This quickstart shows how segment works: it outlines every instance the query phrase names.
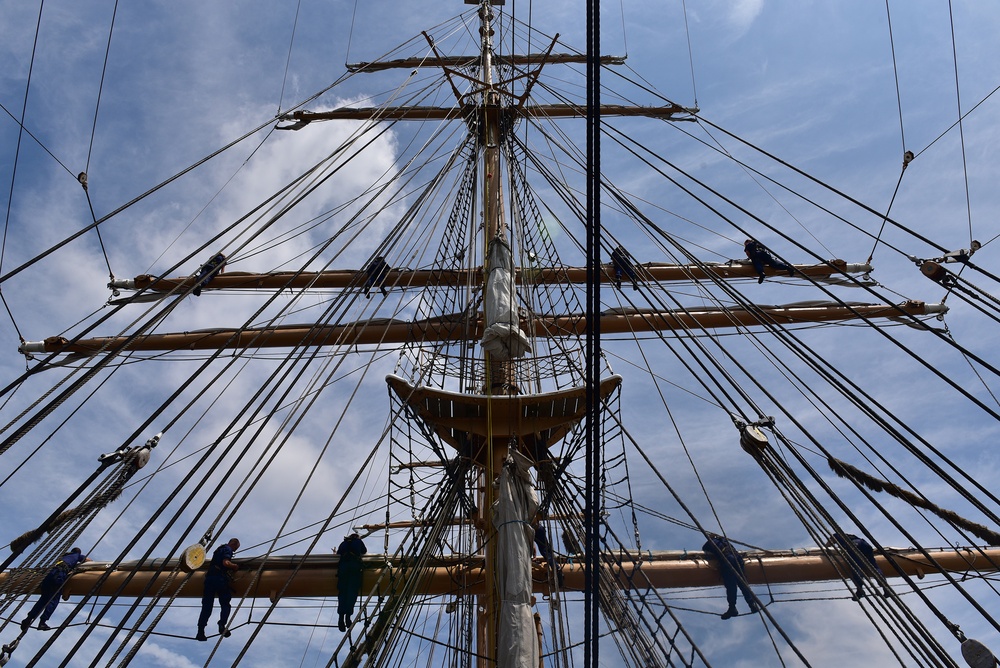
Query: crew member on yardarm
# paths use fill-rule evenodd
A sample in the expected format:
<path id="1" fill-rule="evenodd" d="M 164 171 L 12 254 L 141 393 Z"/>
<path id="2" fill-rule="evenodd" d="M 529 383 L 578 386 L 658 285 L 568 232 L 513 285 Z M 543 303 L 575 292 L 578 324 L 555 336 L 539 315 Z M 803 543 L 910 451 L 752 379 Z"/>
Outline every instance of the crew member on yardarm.
<path id="1" fill-rule="evenodd" d="M 231 577 L 240 567 L 233 561 L 234 553 L 240 548 L 240 541 L 236 538 L 231 538 L 226 544 L 217 548 L 214 552 L 205 577 L 201 614 L 198 621 L 198 628 L 196 637 L 197 641 L 206 641 L 205 628 L 211 615 L 215 599 L 219 599 L 220 615 L 218 626 L 220 634 L 224 637 L 230 637 L 231 633 L 228 628 L 228 621 L 231 609 Z"/>
<path id="2" fill-rule="evenodd" d="M 195 280 L 195 286 L 191 293 L 196 296 L 200 296 L 202 289 L 210 283 L 215 276 L 224 272 L 227 260 L 226 256 L 221 253 L 217 253 L 204 264 L 200 268 Z"/>
<path id="3" fill-rule="evenodd" d="M 850 576 L 855 586 L 855 592 L 851 599 L 856 601 L 865 596 L 863 589 L 864 577 L 882 576 L 883 574 L 875 559 L 874 548 L 865 540 L 855 534 L 836 532 L 827 543 L 827 547 L 839 547 L 846 559 L 850 570 Z M 887 596 L 891 591 L 887 584 L 885 592 Z"/>
<path id="4" fill-rule="evenodd" d="M 548 566 L 550 573 L 555 572 L 559 585 L 562 586 L 564 581 L 561 565 L 557 563 L 552 545 L 548 537 L 547 530 L 542 521 L 540 520 L 535 524 L 534 535 L 534 543 L 545 562 Z"/>
<path id="5" fill-rule="evenodd" d="M 622 278 L 627 277 L 631 282 L 633 290 L 638 290 L 638 275 L 627 250 L 623 246 L 618 246 L 613 251 L 611 256 L 614 275 L 614 279 L 615 287 L 620 290 Z"/>
<path id="6" fill-rule="evenodd" d="M 390 268 L 388 264 L 382 256 L 375 256 L 365 268 L 366 279 L 365 284 L 365 294 L 366 298 L 370 298 L 370 291 L 374 288 L 378 288 L 383 296 L 387 296 L 388 293 L 384 283 L 388 275 Z"/>
<path id="7" fill-rule="evenodd" d="M 739 615 L 736 607 L 737 595 L 737 589 L 741 590 L 751 613 L 758 612 L 758 607 L 752 591 L 746 581 L 745 575 L 744 560 L 742 556 L 725 537 L 713 534 L 708 534 L 708 539 L 702 548 L 708 558 L 716 560 L 726 591 L 728 609 L 720 617 L 725 620 Z"/>
<path id="8" fill-rule="evenodd" d="M 27 631 L 36 617 L 41 613 L 38 629 L 45 631 L 50 629 L 47 623 L 58 605 L 61 591 L 66 581 L 76 566 L 82 563 L 91 561 L 87 556 L 82 554 L 81 548 L 75 546 L 70 552 L 62 556 L 51 568 L 47 573 L 40 586 L 40 597 L 30 610 L 26 618 L 21 622 L 20 627 L 23 632 Z"/>
<path id="9" fill-rule="evenodd" d="M 758 275 L 758 283 L 762 283 L 765 279 L 764 265 L 769 266 L 779 270 L 783 270 L 787 271 L 789 276 L 794 275 L 795 271 L 793 267 L 776 259 L 768 249 L 759 241 L 752 239 L 747 239 L 744 243 L 745 254 L 749 258 L 754 269 Z"/>
<path id="10" fill-rule="evenodd" d="M 363 568 L 362 557 L 368 550 L 358 533 L 353 533 L 343 539 L 336 552 L 340 558 L 338 564 L 338 629 L 343 632 L 351 625 L 355 607 L 362 583 L 362 572 Z"/>

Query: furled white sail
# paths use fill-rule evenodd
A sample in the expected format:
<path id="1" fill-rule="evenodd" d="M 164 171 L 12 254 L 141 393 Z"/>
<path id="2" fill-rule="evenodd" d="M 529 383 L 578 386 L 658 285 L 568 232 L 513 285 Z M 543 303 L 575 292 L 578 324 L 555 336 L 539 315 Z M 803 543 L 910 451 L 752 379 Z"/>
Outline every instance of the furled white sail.
<path id="1" fill-rule="evenodd" d="M 521 357 L 531 350 L 530 341 L 520 328 L 515 298 L 511 248 L 503 238 L 495 237 L 490 243 L 488 254 L 488 273 L 484 303 L 486 326 L 481 343 L 483 349 L 491 354 L 495 359 L 504 360 Z"/>
<path id="2" fill-rule="evenodd" d="M 500 601 L 498 631 L 497 668 L 536 668 L 539 664 L 538 638 L 531 605 L 532 591 L 531 570 L 532 545 L 534 536 L 533 521 L 538 508 L 538 501 L 529 471 L 529 461 L 515 450 L 506 460 L 498 480 L 497 500 L 493 503 L 493 520 L 497 537 L 497 578 Z"/>

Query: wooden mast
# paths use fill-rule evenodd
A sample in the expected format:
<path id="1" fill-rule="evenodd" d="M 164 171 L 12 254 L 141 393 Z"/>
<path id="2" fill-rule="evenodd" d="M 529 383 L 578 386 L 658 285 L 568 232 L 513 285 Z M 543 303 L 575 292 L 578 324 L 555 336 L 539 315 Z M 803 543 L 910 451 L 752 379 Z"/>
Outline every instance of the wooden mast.
<path id="1" fill-rule="evenodd" d="M 490 246 L 494 239 L 506 237 L 506 227 L 503 213 L 500 171 L 500 96 L 493 83 L 492 40 L 492 7 L 486 2 L 481 2 L 479 9 L 480 22 L 482 90 L 479 111 L 479 139 L 482 152 L 482 171 L 480 175 L 482 187 L 483 234 L 482 247 L 485 280 L 489 268 L 487 264 Z M 498 595 L 496 574 L 497 544 L 496 530 L 492 522 L 492 513 L 495 496 L 494 482 L 506 455 L 508 439 L 494 434 L 490 424 L 486 427 L 487 452 L 481 463 L 480 484 L 479 524 L 482 532 L 481 543 L 484 547 L 485 588 L 479 599 L 477 618 L 477 664 L 482 668 L 496 664 L 500 600 Z M 490 352 L 484 352 L 486 369 L 485 393 L 489 402 L 496 389 L 503 395 L 514 391 L 515 379 L 509 377 L 511 365 L 491 359 Z M 488 308 L 491 297 L 484 280 L 484 306 Z M 484 418 L 490 422 L 493 416 L 488 411 Z"/>

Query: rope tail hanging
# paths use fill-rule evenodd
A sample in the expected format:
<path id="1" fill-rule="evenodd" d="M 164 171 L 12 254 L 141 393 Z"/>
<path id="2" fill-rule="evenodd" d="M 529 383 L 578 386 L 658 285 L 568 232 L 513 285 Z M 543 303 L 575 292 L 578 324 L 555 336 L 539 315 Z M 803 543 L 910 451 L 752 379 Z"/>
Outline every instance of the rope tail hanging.
<path id="1" fill-rule="evenodd" d="M 119 498 L 125 486 L 134 474 L 148 462 L 151 448 L 155 447 L 160 437 L 159 433 L 140 447 L 121 450 L 101 456 L 101 466 L 104 467 L 117 461 L 120 465 L 116 475 L 95 494 L 81 505 L 67 509 L 52 519 L 12 540 L 10 546 L 13 555 L 19 554 L 47 533 L 51 533 L 67 522 L 91 517 L 105 507 Z"/>
<path id="2" fill-rule="evenodd" d="M 892 483 L 873 477 L 842 461 L 831 457 L 828 461 L 830 467 L 838 476 L 852 480 L 876 492 L 884 492 L 901 499 L 913 505 L 930 511 L 949 522 L 968 531 L 991 545 L 1000 545 L 1000 534 L 980 524 L 975 523 L 962 517 L 954 512 L 935 505 L 918 495 L 903 489 Z"/>

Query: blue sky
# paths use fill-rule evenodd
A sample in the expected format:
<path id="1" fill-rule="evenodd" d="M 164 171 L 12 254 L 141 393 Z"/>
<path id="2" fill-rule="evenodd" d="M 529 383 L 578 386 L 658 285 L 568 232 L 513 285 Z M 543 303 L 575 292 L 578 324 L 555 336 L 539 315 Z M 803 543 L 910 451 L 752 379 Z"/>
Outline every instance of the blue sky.
<path id="1" fill-rule="evenodd" d="M 891 43 L 884 4 L 855 2 L 729 1 L 625 2 L 603 7 L 604 53 L 629 56 L 624 73 L 679 104 L 699 107 L 704 118 L 857 199 L 893 219 L 944 248 L 965 248 L 973 237 L 986 244 L 974 260 L 992 273 L 996 234 L 997 79 L 999 12 L 988 3 L 952 3 L 954 22 L 942 2 L 890 2 Z M 114 2 L 46 2 L 37 38 L 38 5 L 6 5 L 0 32 L 0 102 L 38 141 L 21 133 L 9 115 L 0 118 L 0 196 L 7 218 L 0 276 L 79 229 L 103 216 L 342 76 L 344 63 L 371 60 L 468 8 L 460 3 L 343 2 L 148 3 L 118 7 L 106 70 L 104 61 Z M 905 257 L 931 257 L 940 251 L 889 224 L 875 247 L 879 218 L 808 182 L 708 126 L 631 120 L 612 123 L 658 155 L 719 189 L 759 221 L 729 203 L 710 213 L 645 166 L 609 144 L 603 165 L 610 178 L 645 203 L 663 228 L 709 262 L 741 257 L 743 230 L 764 240 L 784 258 L 806 262 L 800 243 L 818 256 L 863 262 L 872 252 L 878 293 L 937 303 L 945 294 Z M 106 313 L 108 262 L 116 277 L 197 269 L 207 239 L 348 138 L 353 125 L 326 123 L 295 133 L 261 133 L 101 225 L 103 246 L 92 232 L 0 285 L 11 315 L 2 319 L 4 379 L 11 382 L 26 368 L 16 343 L 74 331 Z M 627 342 L 609 343 L 609 364 L 623 376 L 623 418 L 631 433 L 690 501 L 699 520 L 753 545 L 781 549 L 814 544 L 756 465 L 739 451 L 726 407 L 709 399 L 663 343 L 644 344 L 651 357 Z M 2 535 L 16 536 L 46 516 L 91 471 L 97 456 L 126 441 L 197 364 L 150 361 L 122 368 L 78 413 L 79 395 L 3 456 L 3 477 L 23 465 L 3 486 Z M 394 369 L 393 357 L 381 358 L 364 379 L 361 399 L 338 387 L 328 390 L 330 425 L 310 422 L 295 430 L 268 476 L 226 528 L 261 553 L 287 514 L 291 526 L 306 525 L 329 512 L 388 420 L 382 377 Z M 875 331 L 830 327 L 802 333 L 804 339 L 989 488 L 997 477 L 996 421 L 943 385 Z M 186 461 L 217 436 L 275 362 L 257 359 L 207 386 L 219 396 L 211 411 L 179 420 L 155 455 L 178 464 L 157 473 L 142 494 L 103 513 L 81 540 L 101 559 L 113 559 L 187 469 Z M 856 604 L 840 599 L 772 606 L 814 665 L 844 665 L 844 638 L 859 638 L 853 652 L 884 658 Z M 748 375 L 721 361 L 754 394 L 747 375 L 780 386 L 781 403 L 758 395 L 759 404 L 809 454 L 812 448 L 779 412 L 786 407 L 837 454 L 860 465 L 849 445 L 744 336 L 720 339 L 749 369 Z M 398 126 L 295 210 L 295 225 L 334 209 L 418 150 L 410 130 Z M 717 618 L 701 613 L 689 621 L 718 665 L 759 665 L 769 642 L 754 618 L 733 620 L 720 635 Z M 925 332 L 895 327 L 890 334 L 996 410 L 992 378 Z M 262 296 L 207 296 L 183 302 L 161 329 L 169 331 L 243 323 Z M 508 4 L 515 17 L 582 50 L 585 18 L 580 3 Z M 995 364 L 994 323 L 953 296 L 944 324 L 956 342 Z M 394 202 L 359 238 L 317 261 L 358 268 L 413 200 Z M 295 267 L 318 233 L 254 252 L 248 247 L 230 269 L 248 271 Z M 346 100 L 383 99 L 407 73 L 395 72 L 351 79 L 307 108 L 324 109 Z M 738 291 L 756 303 L 784 303 L 819 298 L 817 289 L 795 280 L 739 284 Z M 659 242 L 609 208 L 608 230 L 642 260 L 671 261 Z M 197 644 L 158 636 L 142 649 L 166 665 L 202 665 L 208 652 Z M 831 484 L 887 546 L 909 542 L 842 482 Z M 702 543 L 695 531 L 648 523 L 643 544 L 651 549 L 696 549 Z M 966 512 L 968 505 L 931 473 L 903 458 L 909 476 L 942 506 Z M 2 408 L 5 425 L 65 372 L 56 369 L 29 379 Z M 644 505 L 678 511 L 635 457 L 631 486 Z M 940 593 L 942 604 L 965 630 L 1000 649 L 996 634 L 953 597 Z M 826 213 L 741 168 L 713 148 L 714 144 L 831 210 Z M 302 627 L 282 637 L 311 662 L 329 649 Z M 193 542 L 226 503 L 216 498 L 188 536 L 177 525 L 169 540 Z M 368 361 L 362 356 L 324 360 L 323 372 L 339 378 Z M 194 609 L 169 614 L 162 631 L 193 634 Z M 253 645 L 251 665 L 269 665 L 282 650 L 265 637 Z M 604 84 L 628 89 L 628 100 L 650 104 L 658 97 L 608 74 Z M 286 492 L 306 484 L 306 461 L 319 462 L 302 502 L 293 508 Z M 699 592 L 692 606 L 705 613 L 723 607 L 717 592 Z M 306 295 L 295 305 L 305 320 L 327 303 L 320 295 Z M 355 502 L 377 498 L 383 489 L 375 476 L 349 497 Z M 687 286 L 674 294 L 688 303 L 712 303 L 714 296 Z M 132 310 L 94 331 L 112 335 L 140 315 Z M 987 293 L 996 293 L 991 278 L 974 273 L 970 281 Z M 12 664 L 29 657 L 41 640 L 30 636 Z M 630 293 L 607 292 L 608 307 L 627 305 Z M 917 528 L 925 545 L 943 544 L 929 526 Z M 223 645 L 215 661 L 225 665 L 241 644 Z M 579 77 L 565 77 L 555 89 L 579 92 Z M 275 420 L 259 442 L 291 431 Z M 316 548 L 325 551 L 340 539 L 339 525 Z M 889 457 L 904 455 L 887 439 L 875 442 Z M 863 291 L 842 289 L 842 299 L 871 300 Z M 918 155 L 900 179 L 903 150 Z M 285 611 L 299 621 L 328 611 Z M 88 171 L 90 203 L 75 176 Z M 163 428 L 157 417 L 137 441 Z M 197 386 L 182 396 L 200 407 Z M 441 42 L 468 46 L 468 34 Z M 68 648 L 75 626 L 57 641 Z M 678 426 L 668 423 L 661 396 Z M 579 261 L 567 243 L 564 258 Z"/>

